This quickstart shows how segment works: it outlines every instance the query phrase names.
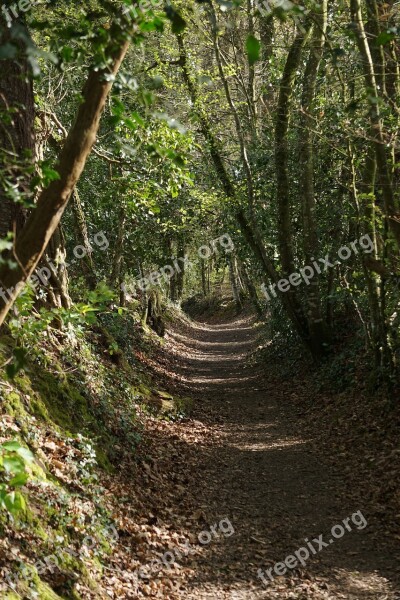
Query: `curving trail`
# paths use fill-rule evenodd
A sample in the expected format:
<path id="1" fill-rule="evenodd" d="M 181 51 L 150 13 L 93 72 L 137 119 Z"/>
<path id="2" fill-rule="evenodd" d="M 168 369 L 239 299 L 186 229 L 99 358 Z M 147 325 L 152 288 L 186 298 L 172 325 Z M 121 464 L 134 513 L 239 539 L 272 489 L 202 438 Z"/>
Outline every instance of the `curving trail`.
<path id="1" fill-rule="evenodd" d="M 182 390 L 195 397 L 194 420 L 206 424 L 204 439 L 199 439 L 198 464 L 191 469 L 199 469 L 196 489 L 188 492 L 195 496 L 198 509 L 209 523 L 229 518 L 236 532 L 231 536 L 220 535 L 204 548 L 200 556 L 186 556 L 184 566 L 193 569 L 189 582 L 178 597 L 192 599 L 256 599 L 260 598 L 394 600 L 400 598 L 394 575 L 400 561 L 385 546 L 385 533 L 372 523 L 363 528 L 363 519 L 348 523 L 352 530 L 330 544 L 332 527 L 363 508 L 361 501 L 355 502 L 340 474 L 332 472 L 323 458 L 298 429 L 298 418 L 292 407 L 287 387 L 274 380 L 259 366 L 250 365 L 247 359 L 257 343 L 257 331 L 250 317 L 223 324 L 199 324 L 170 331 L 167 336 L 166 352 L 174 355 L 175 368 Z M 306 544 L 304 539 L 318 538 L 321 534 L 328 545 L 301 565 L 280 576 L 273 572 L 274 580 L 265 585 L 256 574 L 260 568 L 265 572 Z M 368 514 L 361 514 L 368 520 Z"/>

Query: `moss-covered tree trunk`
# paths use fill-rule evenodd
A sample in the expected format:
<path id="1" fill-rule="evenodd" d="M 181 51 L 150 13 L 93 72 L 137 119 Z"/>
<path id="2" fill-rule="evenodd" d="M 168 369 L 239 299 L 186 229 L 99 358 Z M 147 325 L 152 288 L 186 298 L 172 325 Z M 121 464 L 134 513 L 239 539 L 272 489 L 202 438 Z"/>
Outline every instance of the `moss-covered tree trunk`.
<path id="1" fill-rule="evenodd" d="M 377 166 L 377 176 L 381 185 L 385 216 L 391 233 L 399 251 L 400 247 L 400 209 L 398 200 L 395 194 L 393 176 L 393 155 L 388 152 L 388 140 L 385 134 L 384 120 L 381 108 L 382 100 L 382 94 L 378 82 L 385 83 L 384 67 L 382 63 L 382 53 L 376 49 L 376 33 L 380 31 L 376 3 L 373 3 L 368 15 L 370 20 L 368 25 L 373 28 L 367 34 L 364 17 L 362 0 L 350 0 L 351 13 L 358 46 L 362 60 L 366 93 L 369 104 L 369 113 L 372 136 L 372 143 L 375 150 Z"/>
<path id="2" fill-rule="evenodd" d="M 65 237 L 61 225 L 59 225 L 53 235 L 46 250 L 43 261 L 44 266 L 47 267 L 51 274 L 49 280 L 49 285 L 48 289 L 51 302 L 54 306 L 69 309 L 72 304 L 69 292 L 69 279 L 66 264 L 66 254 Z"/>

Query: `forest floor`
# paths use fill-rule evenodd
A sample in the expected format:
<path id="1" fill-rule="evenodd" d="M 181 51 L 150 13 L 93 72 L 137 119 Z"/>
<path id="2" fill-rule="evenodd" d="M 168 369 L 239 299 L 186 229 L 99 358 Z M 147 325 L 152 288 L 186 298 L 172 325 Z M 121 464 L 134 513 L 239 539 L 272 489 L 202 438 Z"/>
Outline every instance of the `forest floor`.
<path id="1" fill-rule="evenodd" d="M 304 416 L 307 391 L 299 374 L 298 385 L 280 380 L 265 366 L 249 359 L 258 344 L 258 331 L 251 317 L 243 317 L 227 323 L 181 325 L 170 330 L 160 355 L 151 365 L 168 388 L 194 397 L 191 417 L 175 423 L 157 424 L 152 433 L 152 445 L 159 457 L 155 463 L 149 456 L 148 498 L 154 492 L 151 519 L 144 520 L 143 564 L 170 551 L 166 561 L 177 562 L 171 569 L 139 579 L 138 596 L 191 599 L 253 599 L 261 598 L 393 600 L 400 598 L 399 574 L 400 562 L 398 538 L 365 498 L 362 475 L 350 469 L 345 452 L 332 456 L 336 451 L 313 439 L 313 432 L 323 428 L 323 422 L 308 424 Z M 290 555 L 321 534 L 327 546 L 281 577 L 272 571 L 273 581 L 268 579 L 267 570 Z M 339 539 L 333 539 L 330 529 L 360 510 L 367 523 L 349 521 L 350 529 Z M 115 565 L 124 561 L 122 554 L 114 557 Z M 264 571 L 265 583 L 257 576 L 259 568 Z M 191 545 L 185 552 L 183 538 Z"/>

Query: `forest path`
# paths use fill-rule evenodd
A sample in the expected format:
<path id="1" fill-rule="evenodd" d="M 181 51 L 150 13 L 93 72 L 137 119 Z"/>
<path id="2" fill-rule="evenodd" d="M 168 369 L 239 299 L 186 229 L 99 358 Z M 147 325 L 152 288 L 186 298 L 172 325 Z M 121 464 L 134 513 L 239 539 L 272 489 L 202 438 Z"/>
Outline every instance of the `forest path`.
<path id="1" fill-rule="evenodd" d="M 385 547 L 384 531 L 370 523 L 364 528 L 362 519 L 348 523 L 352 530 L 332 542 L 331 528 L 358 511 L 369 521 L 355 490 L 349 490 L 340 473 L 334 473 L 319 453 L 298 429 L 298 419 L 291 405 L 291 397 L 265 369 L 248 362 L 250 352 L 256 348 L 258 333 L 250 317 L 223 324 L 196 324 L 168 332 L 166 350 L 174 354 L 174 368 L 183 389 L 196 399 L 193 418 L 205 426 L 203 439 L 198 440 L 197 464 L 187 466 L 198 473 L 196 489 L 188 492 L 195 495 L 198 508 L 208 526 L 199 527 L 199 531 L 208 530 L 211 523 L 219 524 L 224 517 L 233 524 L 234 535 L 225 524 L 226 535 L 219 532 L 204 547 L 200 556 L 189 555 L 180 562 L 194 571 L 182 595 L 173 597 L 211 599 L 253 599 L 263 598 L 392 600 L 400 598 L 393 582 L 396 560 Z M 329 545 L 308 559 L 304 567 L 300 565 L 281 576 L 272 571 L 273 581 L 269 580 L 265 571 L 306 545 L 305 539 L 319 538 L 320 534 Z M 266 586 L 256 574 L 260 568 L 265 572 Z"/>

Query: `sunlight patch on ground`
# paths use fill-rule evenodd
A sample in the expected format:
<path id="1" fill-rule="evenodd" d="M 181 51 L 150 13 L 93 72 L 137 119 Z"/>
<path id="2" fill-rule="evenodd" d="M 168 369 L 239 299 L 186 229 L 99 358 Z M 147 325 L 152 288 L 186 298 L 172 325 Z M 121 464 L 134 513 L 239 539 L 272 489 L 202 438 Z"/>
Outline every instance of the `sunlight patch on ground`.
<path id="1" fill-rule="evenodd" d="M 342 598 L 346 598 L 346 600 L 385 600 L 393 597 L 390 595 L 391 589 L 389 581 L 384 577 L 375 572 L 362 572 L 339 569 L 335 573 L 337 595 L 333 597 Z"/>
<path id="2" fill-rule="evenodd" d="M 205 599 L 254 600 L 258 599 L 279 600 L 332 600 L 391 600 L 395 597 L 387 579 L 373 572 L 352 572 L 341 569 L 334 572 L 338 583 L 325 585 L 326 577 L 311 576 L 305 581 L 300 581 L 296 579 L 291 580 L 286 577 L 279 577 L 266 589 L 262 590 L 247 582 L 224 588 L 219 584 L 214 585 L 209 581 L 204 588 L 193 590 L 193 595 L 188 593 L 187 598 Z"/>
<path id="3" fill-rule="evenodd" d="M 280 440 L 273 440 L 275 441 L 268 440 L 257 442 L 253 442 L 249 444 L 243 444 L 237 443 L 230 445 L 241 450 L 256 452 L 263 451 L 269 451 L 291 447 L 303 445 L 308 443 L 308 440 L 291 439 L 293 440 L 282 439 Z M 271 434 L 265 434 L 269 436 Z"/>
<path id="4" fill-rule="evenodd" d="M 216 385 L 220 384 L 226 386 L 229 384 L 229 386 L 235 383 L 242 383 L 245 381 L 249 381 L 252 379 L 257 379 L 257 376 L 251 377 L 245 376 L 247 377 L 231 377 L 228 379 L 225 377 L 220 379 L 212 377 L 191 377 L 188 381 L 195 383 L 203 384 L 207 383 L 209 384 Z"/>
<path id="5" fill-rule="evenodd" d="M 246 341 L 241 340 L 237 341 L 222 342 L 220 341 L 215 342 L 196 340 L 194 341 L 186 336 L 174 332 L 173 335 L 168 334 L 170 338 L 177 340 L 181 342 L 190 347 L 204 347 L 208 349 L 215 347 L 223 349 L 228 349 L 237 347 L 251 346 L 255 344 L 253 339 Z"/>
<path id="6" fill-rule="evenodd" d="M 192 598 L 198 600 L 218 600 L 216 599 L 225 600 L 253 600 L 272 597 L 265 592 L 258 591 L 246 583 L 236 585 L 233 589 L 230 585 L 228 588 L 222 588 L 220 583 L 215 585 L 207 582 L 207 588 L 202 588 L 198 589 L 192 594 L 188 594 L 187 598 L 190 599 Z"/>

